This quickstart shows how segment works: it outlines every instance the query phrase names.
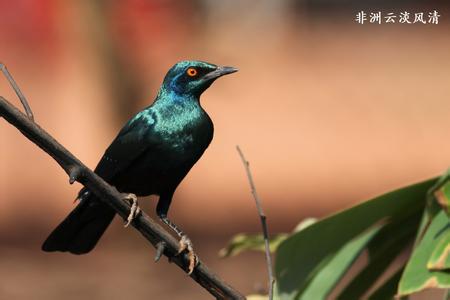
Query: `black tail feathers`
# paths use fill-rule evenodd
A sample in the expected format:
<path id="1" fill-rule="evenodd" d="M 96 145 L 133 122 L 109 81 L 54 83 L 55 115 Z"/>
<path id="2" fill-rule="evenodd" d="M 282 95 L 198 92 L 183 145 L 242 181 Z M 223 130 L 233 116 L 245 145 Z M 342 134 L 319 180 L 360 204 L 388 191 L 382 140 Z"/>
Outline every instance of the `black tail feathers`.
<path id="1" fill-rule="evenodd" d="M 46 240 L 42 246 L 42 250 L 49 252 L 56 251 L 69 252 L 75 254 L 82 254 L 90 252 L 95 246 L 111 222 L 115 215 L 115 211 L 106 204 L 92 197 L 88 199 L 83 199 L 77 206 L 53 231 Z"/>

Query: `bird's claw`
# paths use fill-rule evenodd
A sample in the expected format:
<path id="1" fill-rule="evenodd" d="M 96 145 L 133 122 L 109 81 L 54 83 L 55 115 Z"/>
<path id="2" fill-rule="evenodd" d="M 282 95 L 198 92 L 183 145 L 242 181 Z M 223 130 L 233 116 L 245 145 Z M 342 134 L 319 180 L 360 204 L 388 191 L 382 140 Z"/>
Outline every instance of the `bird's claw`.
<path id="1" fill-rule="evenodd" d="M 123 200 L 129 202 L 131 206 L 130 211 L 130 213 L 127 218 L 127 222 L 124 225 L 124 227 L 128 227 L 133 220 L 138 216 L 141 211 L 140 207 L 138 205 L 138 201 L 136 195 L 129 193 L 131 194 L 126 194 Z"/>
<path id="2" fill-rule="evenodd" d="M 181 254 L 185 249 L 188 253 L 189 263 L 188 271 L 188 275 L 192 274 L 193 271 L 198 262 L 198 259 L 193 250 L 193 245 L 191 241 L 187 236 L 188 235 L 182 235 L 182 236 L 179 242 L 179 247 L 177 255 Z"/>

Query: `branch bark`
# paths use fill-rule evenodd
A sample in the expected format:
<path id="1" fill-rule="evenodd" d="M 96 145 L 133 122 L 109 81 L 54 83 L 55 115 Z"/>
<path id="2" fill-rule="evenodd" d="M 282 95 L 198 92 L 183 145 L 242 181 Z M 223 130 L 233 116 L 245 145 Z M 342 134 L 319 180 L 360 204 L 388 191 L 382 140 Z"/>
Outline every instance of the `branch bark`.
<path id="1" fill-rule="evenodd" d="M 34 118 L 33 113 L 26 99 L 26 98 L 21 91 L 19 87 L 8 70 L 4 64 L 0 63 L 0 69 L 1 71 L 4 75 L 15 92 L 21 102 L 28 117 L 31 121 L 34 121 Z"/>
<path id="2" fill-rule="evenodd" d="M 261 201 L 257 193 L 252 174 L 250 168 L 249 163 L 246 159 L 242 151 L 239 146 L 235 146 L 239 154 L 245 169 L 250 186 L 252 195 L 253 195 L 261 222 L 263 234 L 265 245 L 265 251 L 267 267 L 269 280 L 269 300 L 273 300 L 273 288 L 275 280 L 273 275 L 273 271 L 272 262 L 270 251 L 269 238 L 267 223 L 266 219 L 267 219 L 262 207 Z"/>
<path id="3" fill-rule="evenodd" d="M 32 119 L 31 109 L 24 105 L 29 117 L 21 112 L 4 98 L 0 96 L 0 115 L 20 131 L 24 135 L 48 154 L 60 165 L 69 176 L 69 183 L 77 181 L 84 185 L 91 191 L 113 208 L 122 218 L 126 219 L 130 211 L 130 206 L 125 203 L 122 199 L 122 195 L 113 187 L 98 176 L 59 143 L 36 123 Z M 189 260 L 187 254 L 183 254 L 177 255 L 178 243 L 171 235 L 158 224 L 144 213 L 142 213 L 132 222 L 132 226 L 136 228 L 154 247 L 158 249 L 157 255 L 163 254 L 178 266 L 186 272 L 189 265 Z M 243 295 L 226 283 L 216 275 L 209 270 L 206 265 L 200 261 L 190 276 L 194 280 L 204 288 L 211 294 L 218 299 L 246 299 Z"/>

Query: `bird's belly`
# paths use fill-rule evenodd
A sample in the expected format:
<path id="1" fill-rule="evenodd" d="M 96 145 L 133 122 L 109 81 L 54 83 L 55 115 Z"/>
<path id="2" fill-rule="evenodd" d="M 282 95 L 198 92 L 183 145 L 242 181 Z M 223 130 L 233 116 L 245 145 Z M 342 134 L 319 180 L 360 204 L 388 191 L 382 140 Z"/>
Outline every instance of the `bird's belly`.
<path id="1" fill-rule="evenodd" d="M 191 168 L 203 153 L 207 146 L 194 145 L 193 143 L 181 143 L 179 141 L 172 143 L 165 143 L 165 146 L 158 149 L 152 149 L 147 153 L 125 174 L 121 175 L 114 180 L 118 189 L 122 192 L 133 193 L 139 196 L 145 196 L 154 194 L 159 195 L 167 191 L 174 191 L 177 186 L 186 175 Z"/>

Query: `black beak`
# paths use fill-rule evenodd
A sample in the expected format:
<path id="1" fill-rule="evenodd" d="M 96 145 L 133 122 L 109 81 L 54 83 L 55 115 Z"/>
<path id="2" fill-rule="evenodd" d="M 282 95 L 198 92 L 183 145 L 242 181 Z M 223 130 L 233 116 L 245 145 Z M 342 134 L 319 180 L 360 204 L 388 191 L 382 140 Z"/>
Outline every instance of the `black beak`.
<path id="1" fill-rule="evenodd" d="M 237 68 L 226 66 L 220 66 L 215 69 L 215 70 L 208 73 L 203 77 L 203 80 L 207 81 L 219 78 L 220 77 L 229 74 L 237 72 L 238 70 Z"/>

